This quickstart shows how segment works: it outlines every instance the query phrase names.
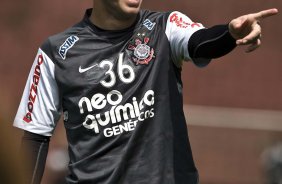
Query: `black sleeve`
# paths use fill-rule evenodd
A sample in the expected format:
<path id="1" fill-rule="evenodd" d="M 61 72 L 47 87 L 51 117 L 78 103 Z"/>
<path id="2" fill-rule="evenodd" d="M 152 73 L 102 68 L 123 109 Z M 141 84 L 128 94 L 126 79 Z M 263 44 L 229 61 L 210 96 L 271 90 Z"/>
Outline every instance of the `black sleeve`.
<path id="1" fill-rule="evenodd" d="M 25 163 L 25 171 L 26 178 L 25 176 L 26 182 L 23 183 L 32 184 L 40 184 L 43 174 L 45 166 L 48 150 L 50 137 L 40 135 L 25 131 L 23 136 L 22 139 L 21 149 L 22 161 L 24 165 Z"/>
<path id="2" fill-rule="evenodd" d="M 195 64 L 199 66 L 203 66 L 209 63 L 210 60 L 206 60 L 216 58 L 223 56 L 233 50 L 236 46 L 236 40 L 230 35 L 228 27 L 228 23 L 227 25 L 220 25 L 214 26 L 210 28 L 200 30 L 195 32 L 191 37 L 189 41 L 188 48 L 188 50 L 190 54 L 190 56 L 195 63 Z M 207 63 L 200 63 L 204 61 Z"/>

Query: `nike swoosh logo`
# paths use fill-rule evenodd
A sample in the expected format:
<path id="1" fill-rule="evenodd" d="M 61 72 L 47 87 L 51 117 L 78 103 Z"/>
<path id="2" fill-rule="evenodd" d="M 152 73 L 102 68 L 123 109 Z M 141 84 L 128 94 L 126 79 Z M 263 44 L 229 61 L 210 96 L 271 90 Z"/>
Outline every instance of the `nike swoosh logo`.
<path id="1" fill-rule="evenodd" d="M 99 64 L 95 64 L 95 65 L 85 68 L 81 68 L 81 65 L 79 68 L 79 73 L 83 73 L 89 70 L 98 65 Z"/>

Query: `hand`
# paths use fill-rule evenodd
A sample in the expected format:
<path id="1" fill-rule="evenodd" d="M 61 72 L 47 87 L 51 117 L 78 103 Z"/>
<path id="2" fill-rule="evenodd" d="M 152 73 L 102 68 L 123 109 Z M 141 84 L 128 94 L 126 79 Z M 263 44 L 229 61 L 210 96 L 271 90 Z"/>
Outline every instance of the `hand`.
<path id="1" fill-rule="evenodd" d="M 270 9 L 251 14 L 241 16 L 232 20 L 229 24 L 229 31 L 232 36 L 232 37 L 236 39 L 236 44 L 239 45 L 251 45 L 247 48 L 246 52 L 251 52 L 257 49 L 261 44 L 261 29 L 260 22 L 264 19 L 271 16 L 278 14 L 278 10 L 274 8 L 275 9 Z"/>

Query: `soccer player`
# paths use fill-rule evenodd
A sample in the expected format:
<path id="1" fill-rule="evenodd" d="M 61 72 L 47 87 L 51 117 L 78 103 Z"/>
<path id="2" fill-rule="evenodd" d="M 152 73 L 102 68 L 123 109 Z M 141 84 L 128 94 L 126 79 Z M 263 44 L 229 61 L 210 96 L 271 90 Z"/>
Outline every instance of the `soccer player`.
<path id="1" fill-rule="evenodd" d="M 13 125 L 24 130 L 23 143 L 23 148 L 28 148 L 31 161 L 30 183 L 40 183 L 43 172 L 48 149 L 48 144 L 62 111 L 68 141 L 70 161 L 68 167 L 69 173 L 66 177 L 66 183 L 71 184 L 193 184 L 198 183 L 198 173 L 193 161 L 183 109 L 181 71 L 183 61 L 191 61 L 199 67 L 206 66 L 212 59 L 225 55 L 238 45 L 249 45 L 247 52 L 251 52 L 260 46 L 261 28 L 259 23 L 265 18 L 277 14 L 278 9 L 271 9 L 235 18 L 228 24 L 206 28 L 201 24 L 193 21 L 185 15 L 176 11 L 163 13 L 140 9 L 142 0 L 93 0 L 93 9 L 88 9 L 83 19 L 72 27 L 63 32 L 48 38 L 40 47 L 31 70 L 17 114 Z"/>

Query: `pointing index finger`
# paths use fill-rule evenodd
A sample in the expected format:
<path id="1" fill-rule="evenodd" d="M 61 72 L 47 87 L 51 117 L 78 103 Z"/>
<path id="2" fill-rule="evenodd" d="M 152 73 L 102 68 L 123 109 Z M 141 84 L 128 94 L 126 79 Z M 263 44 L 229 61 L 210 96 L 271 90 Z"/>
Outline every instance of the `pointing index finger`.
<path id="1" fill-rule="evenodd" d="M 266 18 L 277 14 L 278 13 L 278 9 L 274 8 L 272 9 L 264 10 L 254 14 L 256 19 L 260 20 Z"/>

